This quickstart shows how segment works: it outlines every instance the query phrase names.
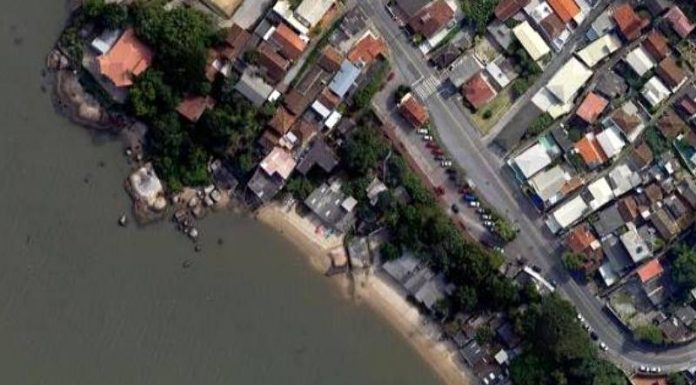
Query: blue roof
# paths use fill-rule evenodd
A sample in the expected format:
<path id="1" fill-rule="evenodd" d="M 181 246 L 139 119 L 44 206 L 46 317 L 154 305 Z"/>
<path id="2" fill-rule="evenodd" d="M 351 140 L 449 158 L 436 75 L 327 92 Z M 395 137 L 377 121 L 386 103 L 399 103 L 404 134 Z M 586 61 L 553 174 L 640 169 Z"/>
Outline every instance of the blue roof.
<path id="1" fill-rule="evenodd" d="M 329 85 L 329 89 L 337 95 L 342 98 L 348 91 L 356 80 L 360 74 L 360 69 L 347 60 L 344 60 L 342 64 L 338 73 L 334 77 Z"/>

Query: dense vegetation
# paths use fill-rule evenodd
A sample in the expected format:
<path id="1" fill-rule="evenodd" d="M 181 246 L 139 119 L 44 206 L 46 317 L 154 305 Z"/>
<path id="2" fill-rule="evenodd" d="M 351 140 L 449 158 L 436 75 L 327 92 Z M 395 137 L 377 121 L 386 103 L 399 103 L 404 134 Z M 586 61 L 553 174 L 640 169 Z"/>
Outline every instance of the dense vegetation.
<path id="1" fill-rule="evenodd" d="M 674 254 L 674 260 L 672 264 L 672 278 L 684 297 L 688 292 L 696 287 L 696 250 L 684 244 L 680 244 L 675 246 L 672 253 Z"/>
<path id="2" fill-rule="evenodd" d="M 540 303 L 531 305 L 525 313 L 518 318 L 517 327 L 526 340 L 524 352 L 512 362 L 510 370 L 512 381 L 518 385 L 551 385 L 562 384 L 585 385 L 628 385 L 627 379 L 615 366 L 597 356 L 597 352 L 589 338 L 578 322 L 572 305 L 555 294 L 543 298 Z"/>
<path id="3" fill-rule="evenodd" d="M 460 0 L 461 8 L 465 15 L 467 22 L 474 27 L 479 35 L 484 35 L 487 26 L 493 16 L 495 8 L 499 0 Z"/>

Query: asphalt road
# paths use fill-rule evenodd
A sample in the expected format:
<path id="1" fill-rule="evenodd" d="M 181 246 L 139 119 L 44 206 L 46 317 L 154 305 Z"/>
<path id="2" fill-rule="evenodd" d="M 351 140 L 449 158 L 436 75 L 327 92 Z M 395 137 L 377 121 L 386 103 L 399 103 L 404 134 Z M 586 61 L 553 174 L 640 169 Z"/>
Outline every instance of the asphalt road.
<path id="1" fill-rule="evenodd" d="M 479 194 L 493 207 L 519 226 L 522 230 L 517 239 L 506 247 L 506 255 L 512 257 L 523 256 L 542 268 L 545 276 L 558 282 L 557 290 L 570 300 L 609 348 L 607 355 L 618 365 L 628 370 L 641 366 L 660 366 L 665 371 L 683 370 L 696 364 L 696 344 L 659 348 L 634 342 L 630 334 L 621 327 L 604 309 L 603 303 L 590 292 L 589 288 L 579 284 L 569 276 L 560 259 L 561 246 L 557 238 L 547 231 L 542 219 L 513 182 L 503 161 L 487 148 L 486 143 L 456 104 L 456 98 L 445 99 L 436 92 L 424 100 L 443 144 L 457 163 L 467 171 L 467 176 L 477 184 Z M 393 67 L 399 81 L 408 84 L 416 84 L 437 75 L 436 71 L 427 65 L 420 52 L 410 44 L 404 34 L 386 11 L 384 0 L 367 0 L 360 3 L 390 47 Z M 388 106 L 376 106 L 384 109 Z"/>

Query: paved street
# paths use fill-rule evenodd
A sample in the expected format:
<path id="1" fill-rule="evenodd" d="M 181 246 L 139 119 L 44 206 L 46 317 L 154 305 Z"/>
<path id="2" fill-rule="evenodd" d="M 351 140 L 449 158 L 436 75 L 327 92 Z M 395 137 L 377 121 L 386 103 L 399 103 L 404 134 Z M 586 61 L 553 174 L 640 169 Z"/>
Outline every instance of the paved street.
<path id="1" fill-rule="evenodd" d="M 545 276 L 558 282 L 558 290 L 573 302 L 575 306 L 610 349 L 610 355 L 617 364 L 629 369 L 639 365 L 662 366 L 663 370 L 682 370 L 696 363 L 696 347 L 690 345 L 663 349 L 658 352 L 655 348 L 636 343 L 603 308 L 602 302 L 593 296 L 588 289 L 571 279 L 560 260 L 560 245 L 557 239 L 548 232 L 539 216 L 511 179 L 502 160 L 487 148 L 486 142 L 456 104 L 456 97 L 446 101 L 438 92 L 433 92 L 430 79 L 437 76 L 436 71 L 427 65 L 421 54 L 409 43 L 403 33 L 385 10 L 384 0 L 365 0 L 361 5 L 390 46 L 392 63 L 397 78 L 392 82 L 413 85 L 426 104 L 441 141 L 455 161 L 467 171 L 467 176 L 477 184 L 479 194 L 493 207 L 519 226 L 522 230 L 517 239 L 506 247 L 506 255 L 513 258 L 519 255 L 525 257 L 542 268 Z M 377 108 L 388 113 L 390 109 L 388 104 L 387 91 L 375 100 Z M 426 152 L 423 146 L 408 149 Z"/>

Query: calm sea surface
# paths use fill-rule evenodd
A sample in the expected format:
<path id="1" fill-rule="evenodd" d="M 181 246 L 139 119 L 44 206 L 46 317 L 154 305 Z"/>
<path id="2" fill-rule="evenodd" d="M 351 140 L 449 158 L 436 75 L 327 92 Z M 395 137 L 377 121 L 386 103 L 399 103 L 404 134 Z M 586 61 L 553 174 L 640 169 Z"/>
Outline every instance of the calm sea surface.
<path id="1" fill-rule="evenodd" d="M 48 95 L 41 90 L 43 61 L 66 16 L 64 0 L 0 0 L 0 219 L 0 385 L 213 384 L 320 384 L 325 385 L 440 384 L 433 373 L 386 323 L 367 309 L 350 304 L 326 279 L 312 271 L 297 250 L 274 233 L 255 222 L 230 214 L 210 217 L 202 225 L 204 252 L 195 255 L 192 245 L 165 223 L 138 230 L 133 225 L 123 230 L 114 224 L 121 213 L 129 210 L 129 201 L 121 185 L 128 172 L 118 143 L 97 139 L 53 113 Z M 181 268 L 183 261 L 192 260 L 190 269 Z"/>

